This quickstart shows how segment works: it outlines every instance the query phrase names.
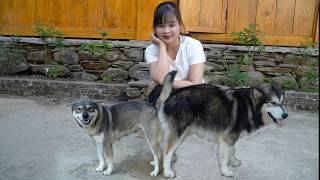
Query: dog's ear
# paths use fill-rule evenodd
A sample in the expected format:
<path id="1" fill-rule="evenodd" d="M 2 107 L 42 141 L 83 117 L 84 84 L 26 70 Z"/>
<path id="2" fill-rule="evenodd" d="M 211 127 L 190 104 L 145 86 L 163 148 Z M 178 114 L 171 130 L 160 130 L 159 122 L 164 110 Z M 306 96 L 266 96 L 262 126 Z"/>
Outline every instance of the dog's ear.
<path id="1" fill-rule="evenodd" d="M 264 94 L 263 90 L 259 87 L 256 87 L 252 88 L 252 94 L 254 98 L 257 103 L 260 102 L 260 101 Z"/>
<path id="2" fill-rule="evenodd" d="M 71 111 L 73 111 L 76 107 L 79 101 L 80 100 L 76 101 L 70 104 L 71 106 Z"/>

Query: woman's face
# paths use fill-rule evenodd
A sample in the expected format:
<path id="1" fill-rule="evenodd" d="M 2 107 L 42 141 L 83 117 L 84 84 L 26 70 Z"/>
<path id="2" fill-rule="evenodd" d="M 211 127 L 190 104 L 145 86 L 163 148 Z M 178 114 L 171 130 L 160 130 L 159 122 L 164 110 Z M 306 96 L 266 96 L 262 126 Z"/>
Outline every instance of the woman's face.
<path id="1" fill-rule="evenodd" d="M 155 32 L 159 39 L 160 38 L 165 44 L 169 44 L 177 42 L 179 40 L 180 30 L 180 25 L 176 17 L 175 16 L 171 16 L 171 17 L 167 22 L 163 24 L 159 24 L 159 25 L 155 27 Z"/>

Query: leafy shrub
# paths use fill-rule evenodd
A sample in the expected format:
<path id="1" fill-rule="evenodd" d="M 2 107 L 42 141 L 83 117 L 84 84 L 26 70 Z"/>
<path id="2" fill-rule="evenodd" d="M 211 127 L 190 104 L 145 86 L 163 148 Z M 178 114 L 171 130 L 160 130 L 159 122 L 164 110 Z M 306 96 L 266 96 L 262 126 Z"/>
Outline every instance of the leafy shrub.
<path id="1" fill-rule="evenodd" d="M 107 31 L 97 30 L 100 34 L 102 37 L 101 41 L 99 42 L 91 42 L 85 43 L 81 45 L 81 50 L 87 51 L 92 57 L 97 58 L 102 57 L 100 56 L 105 56 L 109 50 L 110 50 L 112 46 L 111 47 L 111 42 L 110 42 L 106 40 L 107 35 Z"/>
<path id="2" fill-rule="evenodd" d="M 48 68 L 47 75 L 52 78 L 57 78 L 57 77 L 62 75 L 64 72 L 64 67 L 60 65 L 53 65 L 52 67 Z"/>
<path id="3" fill-rule="evenodd" d="M 101 75 L 101 79 L 104 81 L 105 81 L 109 82 L 113 80 L 112 76 L 110 75 Z"/>
<path id="4" fill-rule="evenodd" d="M 38 21 L 36 21 L 35 24 L 35 31 L 39 36 L 42 42 L 44 47 L 45 57 L 45 64 L 48 64 L 47 53 L 47 47 L 49 44 L 49 39 L 53 40 L 52 41 L 52 45 L 53 45 L 61 49 L 62 48 L 64 47 L 64 40 L 63 33 L 60 31 L 59 31 L 52 27 L 47 27 L 44 25 L 43 25 Z"/>
<path id="5" fill-rule="evenodd" d="M 250 77 L 247 72 L 241 72 L 240 69 L 240 65 L 238 64 L 231 64 L 233 65 L 228 65 L 226 66 L 227 74 L 226 74 L 229 78 L 229 79 L 225 81 L 225 85 L 233 87 L 248 86 L 250 85 Z"/>

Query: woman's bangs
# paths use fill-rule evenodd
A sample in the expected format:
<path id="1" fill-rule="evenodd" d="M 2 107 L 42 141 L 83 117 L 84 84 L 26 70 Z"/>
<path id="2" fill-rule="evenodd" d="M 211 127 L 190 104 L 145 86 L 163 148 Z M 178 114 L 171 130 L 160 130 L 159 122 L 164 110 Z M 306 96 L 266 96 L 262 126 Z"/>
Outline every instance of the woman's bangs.
<path id="1" fill-rule="evenodd" d="M 163 24 L 167 24 L 168 23 L 177 21 L 177 19 L 175 15 L 172 11 L 166 11 L 168 12 L 164 13 L 161 19 L 161 23 Z"/>

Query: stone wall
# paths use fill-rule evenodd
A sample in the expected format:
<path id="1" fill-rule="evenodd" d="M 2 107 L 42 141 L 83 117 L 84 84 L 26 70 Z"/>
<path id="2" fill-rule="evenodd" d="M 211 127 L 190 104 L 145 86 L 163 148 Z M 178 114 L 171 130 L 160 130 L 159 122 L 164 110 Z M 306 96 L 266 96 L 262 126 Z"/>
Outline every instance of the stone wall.
<path id="1" fill-rule="evenodd" d="M 85 85 L 102 87 L 111 92 L 103 93 L 99 89 L 99 93 L 91 92 L 93 94 L 104 94 L 110 98 L 112 93 L 119 95 L 113 95 L 119 99 L 126 99 L 143 98 L 145 95 L 146 87 L 150 82 L 148 69 L 144 59 L 144 51 L 149 42 L 141 41 L 111 41 L 112 45 L 112 49 L 104 56 L 99 58 L 93 57 L 87 52 L 80 49 L 81 44 L 88 42 L 90 40 L 82 40 L 70 39 L 66 40 L 66 47 L 61 50 L 51 46 L 48 47 L 47 56 L 46 60 L 41 41 L 37 38 L 22 38 L 18 46 L 12 47 L 11 38 L 7 37 L 0 37 L 0 42 L 3 48 L 7 48 L 7 56 L 0 57 L 2 62 L 9 62 L 18 60 L 18 64 L 8 65 L 0 64 L 0 69 L 4 77 L 8 78 L 18 76 L 20 80 L 22 76 L 27 79 L 36 76 L 41 79 L 56 80 L 52 84 L 59 81 L 68 81 L 67 85 L 55 86 L 49 87 L 44 89 L 47 93 L 52 91 L 61 93 L 66 92 L 64 86 L 72 88 L 72 81 L 80 82 L 86 82 L 81 89 L 85 91 Z M 254 82 L 263 81 L 265 77 L 280 82 L 287 79 L 294 79 L 294 76 L 297 72 L 302 74 L 308 70 L 308 66 L 309 62 L 318 64 L 319 53 L 317 49 L 312 49 L 312 58 L 306 59 L 296 55 L 297 48 L 277 47 L 266 47 L 266 55 L 256 55 L 253 61 L 253 67 L 249 66 L 241 66 L 241 69 L 248 72 Z M 243 46 L 216 44 L 203 44 L 207 59 L 205 73 L 205 80 L 210 83 L 216 84 L 220 84 L 226 80 L 224 63 L 233 64 L 248 50 Z M 64 67 L 63 72 L 56 79 L 51 79 L 47 77 L 48 70 L 55 64 L 59 64 Z M 32 89 L 32 86 L 27 86 L 26 92 L 31 91 L 34 95 L 38 94 Z M 74 92 L 75 95 L 90 94 L 91 93 Z M 111 77 L 103 81 L 101 77 Z M 314 86 L 318 86 L 318 80 L 314 82 Z M 2 93 L 6 91 L 2 83 Z M 115 89 L 120 92 L 113 92 Z M 2 78 L 2 82 L 7 81 Z M 13 90 L 17 87 L 11 87 Z M 37 82 L 33 82 L 33 86 Z"/>

